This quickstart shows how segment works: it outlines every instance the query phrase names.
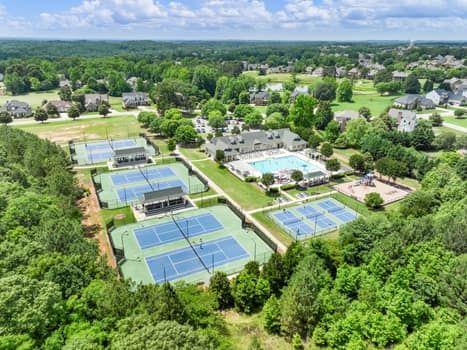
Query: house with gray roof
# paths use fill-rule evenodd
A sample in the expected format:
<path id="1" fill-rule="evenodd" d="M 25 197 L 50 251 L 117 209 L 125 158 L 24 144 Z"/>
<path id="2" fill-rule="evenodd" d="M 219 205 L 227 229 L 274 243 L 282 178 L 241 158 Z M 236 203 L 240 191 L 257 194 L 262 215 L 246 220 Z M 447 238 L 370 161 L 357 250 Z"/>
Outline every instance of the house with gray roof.
<path id="1" fill-rule="evenodd" d="M 270 93 L 267 91 L 260 91 L 250 94 L 250 103 L 255 105 L 258 106 L 265 106 L 267 105 L 270 98 Z"/>
<path id="2" fill-rule="evenodd" d="M 407 94 L 394 100 L 394 107 L 401 108 L 410 110 L 414 110 L 418 108 L 425 109 L 431 109 L 435 108 L 435 103 L 431 100 L 423 96 L 416 94 Z"/>
<path id="3" fill-rule="evenodd" d="M 412 111 L 408 110 L 403 110 L 399 109 L 391 108 L 388 113 L 388 115 L 396 120 L 398 126 L 397 129 L 399 131 L 408 132 L 412 132 L 417 124 L 416 113 Z"/>
<path id="4" fill-rule="evenodd" d="M 341 131 L 344 131 L 347 124 L 350 120 L 356 119 L 360 118 L 360 114 L 356 111 L 350 110 L 344 110 L 346 111 L 342 111 L 334 112 L 334 118 L 339 124 Z"/>
<path id="5" fill-rule="evenodd" d="M 48 105 L 51 105 L 55 107 L 58 113 L 67 113 L 72 106 L 72 102 L 71 101 L 55 100 L 54 101 L 50 101 L 49 100 Z"/>
<path id="6" fill-rule="evenodd" d="M 448 95 L 448 104 L 454 106 L 463 106 L 467 105 L 467 96 L 461 92 L 449 92 Z"/>
<path id="7" fill-rule="evenodd" d="M 32 111 L 31 106 L 27 103 L 22 101 L 14 100 L 10 100 L 5 102 L 5 103 L 0 109 L 1 112 L 6 112 L 13 118 L 24 118 L 31 117 L 32 115 Z"/>
<path id="8" fill-rule="evenodd" d="M 435 89 L 426 94 L 426 98 L 431 100 L 437 106 L 446 104 L 448 102 L 449 96 L 449 92 L 443 89 Z"/>
<path id="9" fill-rule="evenodd" d="M 104 102 L 104 103 L 108 103 L 109 99 L 107 94 L 85 94 L 85 101 L 84 106 L 87 112 L 96 112 L 98 109 L 100 104 Z"/>
<path id="10" fill-rule="evenodd" d="M 394 81 L 404 81 L 408 76 L 409 75 L 405 72 L 395 71 L 392 72 L 392 77 Z"/>
<path id="11" fill-rule="evenodd" d="M 284 148 L 290 151 L 299 151 L 305 149 L 308 144 L 288 128 L 265 131 L 245 132 L 238 135 L 216 137 L 206 144 L 205 148 L 208 154 L 214 159 L 216 155 L 216 152 L 220 150 L 224 152 L 224 157 L 225 161 L 231 161 L 236 159 L 238 155 L 261 151 Z"/>
<path id="12" fill-rule="evenodd" d="M 309 87 L 305 85 L 303 86 L 296 86 L 292 93 L 290 98 L 291 98 L 292 101 L 295 101 L 298 96 L 303 95 L 308 95 L 309 93 Z"/>
<path id="13" fill-rule="evenodd" d="M 149 95 L 147 93 L 143 92 L 132 92 L 130 93 L 122 93 L 122 102 L 123 108 L 127 109 L 130 108 L 135 108 L 139 106 L 145 106 L 150 105 Z"/>

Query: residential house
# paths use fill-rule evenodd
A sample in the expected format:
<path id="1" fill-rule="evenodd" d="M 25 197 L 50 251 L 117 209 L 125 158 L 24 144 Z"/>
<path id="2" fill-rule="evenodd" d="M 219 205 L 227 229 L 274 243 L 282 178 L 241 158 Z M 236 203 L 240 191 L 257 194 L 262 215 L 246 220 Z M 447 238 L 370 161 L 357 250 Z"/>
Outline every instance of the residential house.
<path id="1" fill-rule="evenodd" d="M 437 106 L 446 104 L 448 102 L 449 98 L 449 92 L 443 89 L 435 89 L 425 95 L 426 98 L 431 100 Z"/>
<path id="2" fill-rule="evenodd" d="M 245 132 L 238 135 L 216 137 L 206 144 L 205 148 L 208 154 L 214 159 L 216 155 L 216 152 L 220 150 L 224 152 L 225 161 L 231 161 L 236 159 L 238 155 L 253 152 L 284 148 L 290 151 L 300 151 L 306 148 L 307 144 L 301 137 L 288 129 L 284 128 L 270 131 L 265 131 Z"/>
<path id="3" fill-rule="evenodd" d="M 425 109 L 431 109 L 435 108 L 435 103 L 431 100 L 423 96 L 416 94 L 407 94 L 400 97 L 395 100 L 393 104 L 395 107 L 400 108 L 411 110 L 418 109 L 418 108 Z"/>
<path id="4" fill-rule="evenodd" d="M 324 75 L 324 69 L 323 67 L 319 67 L 314 70 L 313 71 L 311 75 L 314 77 L 323 77 Z"/>
<path id="5" fill-rule="evenodd" d="M 85 101 L 84 106 L 87 112 L 94 112 L 98 110 L 100 104 L 104 102 L 108 103 L 109 99 L 107 94 L 85 94 Z"/>
<path id="6" fill-rule="evenodd" d="M 61 88 L 70 87 L 72 86 L 70 81 L 67 79 L 63 79 L 59 81 L 59 87 Z"/>
<path id="7" fill-rule="evenodd" d="M 392 73 L 392 77 L 394 81 L 403 81 L 408 77 L 408 73 L 404 72 L 397 71 L 393 71 Z"/>
<path id="8" fill-rule="evenodd" d="M 464 94 L 460 92 L 454 93 L 456 92 L 449 92 L 448 95 L 448 104 L 454 106 L 463 106 L 467 105 L 467 96 Z"/>
<path id="9" fill-rule="evenodd" d="M 359 78 L 360 76 L 360 72 L 358 68 L 355 67 L 351 69 L 348 72 L 348 76 L 351 78 Z"/>
<path id="10" fill-rule="evenodd" d="M 309 93 L 309 87 L 307 86 L 296 86 L 291 95 L 291 100 L 293 101 L 297 100 L 295 99 L 300 95 L 308 95 Z"/>
<path id="11" fill-rule="evenodd" d="M 283 90 L 283 83 L 266 83 L 265 88 L 265 90 L 275 92 L 279 92 Z"/>
<path id="12" fill-rule="evenodd" d="M 335 74 L 336 78 L 342 78 L 346 76 L 347 74 L 347 70 L 343 67 L 337 67 L 336 70 Z"/>
<path id="13" fill-rule="evenodd" d="M 48 104 L 51 105 L 52 105 L 57 109 L 58 113 L 67 113 L 72 106 L 72 102 L 70 101 L 55 100 L 53 101 L 49 101 Z"/>
<path id="14" fill-rule="evenodd" d="M 258 106 L 265 106 L 267 105 L 270 98 L 270 93 L 267 91 L 260 91 L 250 94 L 250 103 L 255 105 Z"/>
<path id="15" fill-rule="evenodd" d="M 122 102 L 123 108 L 127 109 L 130 108 L 135 108 L 139 106 L 146 106 L 150 104 L 149 96 L 147 93 L 141 92 L 132 92 L 130 93 L 122 93 Z"/>
<path id="16" fill-rule="evenodd" d="M 360 118 L 360 114 L 356 111 L 350 110 L 344 110 L 346 111 L 342 111 L 334 112 L 334 119 L 339 123 L 341 131 L 344 131 L 348 122 L 351 120 Z"/>
<path id="17" fill-rule="evenodd" d="M 32 111 L 31 106 L 27 103 L 22 101 L 14 100 L 9 100 L 5 102 L 5 104 L 0 108 L 0 112 L 6 112 L 13 118 L 24 118 L 31 117 L 32 115 Z"/>
<path id="18" fill-rule="evenodd" d="M 408 132 L 412 132 L 417 124 L 416 113 L 412 111 L 399 109 L 391 108 L 388 113 L 388 115 L 396 120 L 398 126 L 397 129 L 399 131 Z"/>

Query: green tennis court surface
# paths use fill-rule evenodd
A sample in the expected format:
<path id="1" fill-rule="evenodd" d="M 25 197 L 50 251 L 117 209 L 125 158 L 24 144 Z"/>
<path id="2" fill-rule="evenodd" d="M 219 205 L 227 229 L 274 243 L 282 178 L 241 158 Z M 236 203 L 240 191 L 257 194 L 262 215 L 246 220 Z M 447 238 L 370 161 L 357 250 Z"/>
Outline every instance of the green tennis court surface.
<path id="1" fill-rule="evenodd" d="M 117 228 L 109 233 L 114 246 L 124 251 L 125 259 L 120 268 L 125 278 L 131 278 L 137 282 L 148 283 L 159 283 L 165 281 L 171 281 L 184 280 L 188 282 L 207 282 L 213 272 L 219 270 L 231 274 L 239 272 L 248 261 L 256 260 L 261 264 L 267 261 L 272 252 L 265 242 L 252 231 L 241 228 L 241 220 L 226 206 L 220 205 L 207 208 L 190 210 L 173 216 L 167 215 L 161 218 L 157 218 Z"/>
<path id="2" fill-rule="evenodd" d="M 126 170 L 119 170 L 100 174 L 94 176 L 94 182 L 101 184 L 102 189 L 98 193 L 99 198 L 103 206 L 113 209 L 125 206 L 139 202 L 144 193 L 181 186 L 187 194 L 193 194 L 202 192 L 206 190 L 205 185 L 194 175 L 189 175 L 188 169 L 180 162 L 170 163 L 171 164 L 152 165 Z"/>
<path id="3" fill-rule="evenodd" d="M 270 213 L 270 216 L 287 232 L 297 239 L 303 239 L 311 237 L 315 235 L 322 234 L 337 229 L 341 226 L 357 218 L 358 214 L 354 211 L 333 198 L 327 198 L 276 211 Z"/>
<path id="4" fill-rule="evenodd" d="M 135 138 L 133 139 L 105 140 L 82 142 L 73 144 L 75 151 L 75 153 L 71 155 L 78 165 L 88 165 L 102 163 L 109 161 L 111 158 L 114 150 L 135 147 L 144 147 L 150 156 L 154 156 L 156 152 L 152 146 L 148 145 L 144 138 Z"/>

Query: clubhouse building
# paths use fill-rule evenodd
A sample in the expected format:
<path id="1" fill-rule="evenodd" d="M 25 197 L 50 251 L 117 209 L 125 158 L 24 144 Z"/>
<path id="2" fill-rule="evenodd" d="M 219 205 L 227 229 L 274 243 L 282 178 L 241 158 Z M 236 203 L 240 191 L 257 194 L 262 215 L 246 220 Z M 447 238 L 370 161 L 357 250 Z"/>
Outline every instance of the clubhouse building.
<path id="1" fill-rule="evenodd" d="M 302 140 L 300 136 L 286 128 L 276 130 L 247 132 L 238 135 L 215 137 L 210 142 L 205 145 L 206 152 L 214 159 L 217 151 L 224 151 L 224 160 L 228 162 L 231 161 L 236 160 L 239 155 L 250 153 L 278 149 L 285 149 L 289 151 L 303 151 L 307 146 L 306 141 Z"/>

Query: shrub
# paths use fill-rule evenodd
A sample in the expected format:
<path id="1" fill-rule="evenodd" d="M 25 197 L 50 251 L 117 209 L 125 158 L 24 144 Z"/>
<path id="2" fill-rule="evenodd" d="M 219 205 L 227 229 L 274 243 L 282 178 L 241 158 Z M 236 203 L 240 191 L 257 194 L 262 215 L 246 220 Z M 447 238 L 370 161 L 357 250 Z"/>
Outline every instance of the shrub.
<path id="1" fill-rule="evenodd" d="M 248 183 L 257 182 L 258 178 L 254 176 L 248 176 L 246 177 L 245 178 L 245 182 L 250 182 Z"/>
<path id="2" fill-rule="evenodd" d="M 374 192 L 370 192 L 372 193 L 368 193 L 365 197 L 364 200 L 367 207 L 373 209 L 377 209 L 381 207 L 383 203 L 383 200 L 379 193 Z"/>
<path id="3" fill-rule="evenodd" d="M 454 115 L 456 119 L 461 119 L 465 118 L 465 113 L 464 111 L 460 109 L 456 109 L 454 112 Z"/>
<path id="4" fill-rule="evenodd" d="M 285 184 L 280 187 L 280 189 L 285 191 L 293 189 L 297 186 L 296 185 L 295 183 L 288 183 L 290 184 Z"/>

